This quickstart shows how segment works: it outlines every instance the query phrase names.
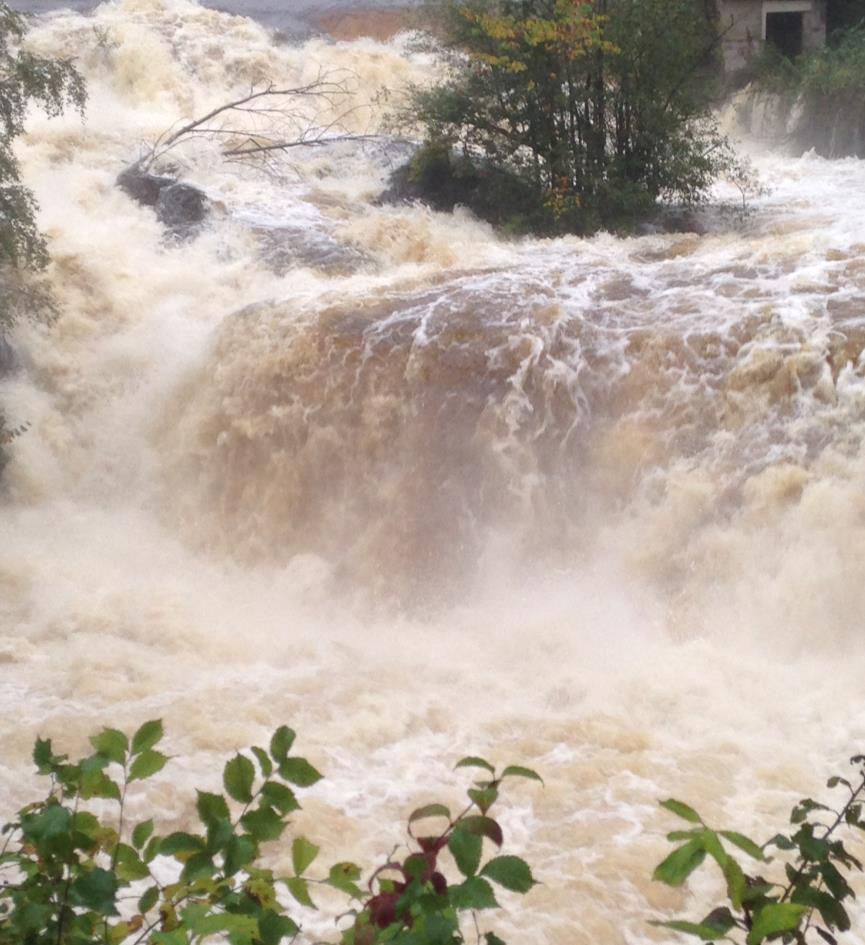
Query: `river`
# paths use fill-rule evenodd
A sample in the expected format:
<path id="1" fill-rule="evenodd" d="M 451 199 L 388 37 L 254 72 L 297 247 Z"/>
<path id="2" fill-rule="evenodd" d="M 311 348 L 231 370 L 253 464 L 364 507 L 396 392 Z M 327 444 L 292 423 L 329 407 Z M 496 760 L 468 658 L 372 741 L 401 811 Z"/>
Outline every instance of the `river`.
<path id="1" fill-rule="evenodd" d="M 696 805 L 712 822 L 769 838 L 793 804 L 865 747 L 863 616 L 865 609 L 865 162 L 773 154 L 745 144 L 767 189 L 746 215 L 708 208 L 691 233 L 511 241 L 469 216 L 375 203 L 405 147 L 375 140 L 292 154 L 263 170 L 224 162 L 214 141 L 198 140 L 171 154 L 180 175 L 206 190 L 216 208 L 196 239 L 171 241 L 153 215 L 113 186 L 117 173 L 167 128 L 267 79 L 294 86 L 329 70 L 347 83 L 336 109 L 353 132 L 373 131 L 407 84 L 431 82 L 436 65 L 405 36 L 336 43 L 319 34 L 287 43 L 253 20 L 179 0 L 114 0 L 89 15 L 58 11 L 36 22 L 30 40 L 39 52 L 76 56 L 91 89 L 87 117 L 33 118 L 18 151 L 54 256 L 50 276 L 64 309 L 56 324 L 15 329 L 24 369 L 1 383 L 10 421 L 32 425 L 14 445 L 0 517 L 0 709 L 5 720 L 0 785 L 4 815 L 33 792 L 28 753 L 37 733 L 79 751 L 94 728 L 165 717 L 173 761 L 150 799 L 172 826 L 186 822 L 194 785 L 216 785 L 220 759 L 286 721 L 299 731 L 299 746 L 326 774 L 298 822 L 330 856 L 372 862 L 400 839 L 400 820 L 418 803 L 456 797 L 464 779 L 450 767 L 465 752 L 537 767 L 547 785 L 514 784 L 503 818 L 509 851 L 526 854 L 543 883 L 497 925 L 510 941 L 571 945 L 667 941 L 647 920 L 670 910 L 698 910 L 688 896 L 650 882 L 671 819 L 655 803 L 670 794 Z M 720 183 L 717 201 L 736 204 L 736 190 Z M 328 935 L 329 916 L 308 927 Z"/>

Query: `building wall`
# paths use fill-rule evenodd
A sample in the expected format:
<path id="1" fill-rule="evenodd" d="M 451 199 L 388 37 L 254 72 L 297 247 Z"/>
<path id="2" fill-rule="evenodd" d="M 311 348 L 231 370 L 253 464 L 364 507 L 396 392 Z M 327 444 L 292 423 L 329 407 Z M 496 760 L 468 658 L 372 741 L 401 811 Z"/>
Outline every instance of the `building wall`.
<path id="1" fill-rule="evenodd" d="M 725 68 L 727 72 L 735 72 L 747 67 L 763 47 L 765 18 L 767 12 L 799 11 L 809 2 L 810 9 L 803 11 L 803 46 L 806 51 L 818 48 L 826 42 L 826 0 L 718 0 L 720 26 L 725 35 L 723 42 Z"/>

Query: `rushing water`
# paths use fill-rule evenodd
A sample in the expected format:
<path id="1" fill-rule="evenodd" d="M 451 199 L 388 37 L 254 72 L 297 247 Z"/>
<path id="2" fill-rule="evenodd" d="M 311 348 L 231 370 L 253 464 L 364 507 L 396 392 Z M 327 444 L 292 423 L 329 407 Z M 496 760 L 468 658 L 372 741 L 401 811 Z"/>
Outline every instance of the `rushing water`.
<path id="1" fill-rule="evenodd" d="M 194 241 L 169 242 L 154 216 L 114 187 L 116 174 L 167 127 L 267 78 L 297 84 L 327 68 L 350 77 L 353 129 L 367 132 L 406 82 L 428 80 L 433 65 L 404 40 L 278 44 L 254 21 L 174 0 L 118 0 L 90 15 L 57 13 L 36 26 L 31 43 L 44 53 L 76 55 L 92 92 L 86 121 L 35 117 L 19 151 L 28 181 L 40 198 L 63 315 L 55 325 L 18 328 L 25 368 L 0 390 L 11 420 L 33 426 L 15 445 L 0 522 L 0 704 L 5 722 L 0 774 L 4 814 L 29 795 L 27 752 L 36 733 L 50 733 L 74 751 L 95 727 L 164 715 L 178 760 L 160 781 L 154 801 L 167 818 L 184 821 L 193 785 L 214 776 L 219 758 L 288 721 L 329 779 L 310 793 L 313 832 L 333 859 L 387 854 L 410 807 L 457 791 L 451 763 L 467 750 L 540 768 L 547 788 L 514 787 L 505 823 L 510 850 L 527 853 L 543 883 L 507 921 L 519 941 L 571 945 L 658 940 L 645 920 L 688 899 L 649 882 L 667 824 L 654 802 L 673 792 L 719 822 L 769 837 L 791 803 L 865 745 L 862 620 L 865 604 L 865 162 L 754 155 L 770 191 L 745 218 L 707 211 L 696 234 L 509 242 L 467 215 L 374 205 L 400 146 L 368 141 L 295 156 L 267 173 L 226 164 L 208 141 L 174 153 L 183 174 L 217 201 L 209 223 Z"/>

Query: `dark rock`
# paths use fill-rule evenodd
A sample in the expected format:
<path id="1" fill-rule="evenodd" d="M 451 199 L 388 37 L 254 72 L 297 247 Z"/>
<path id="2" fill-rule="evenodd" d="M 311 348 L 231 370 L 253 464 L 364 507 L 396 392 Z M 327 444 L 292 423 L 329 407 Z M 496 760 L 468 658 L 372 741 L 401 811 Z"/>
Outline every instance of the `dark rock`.
<path id="1" fill-rule="evenodd" d="M 116 183 L 126 193 L 140 204 L 155 208 L 158 219 L 175 234 L 188 235 L 205 219 L 209 211 L 209 202 L 205 193 L 192 185 L 179 182 L 173 177 L 149 174 L 135 164 L 124 170 L 118 177 Z"/>
<path id="2" fill-rule="evenodd" d="M 19 362 L 18 357 L 14 348 L 4 336 L 0 335 L 0 378 L 8 375 L 14 372 L 19 366 Z"/>
<path id="3" fill-rule="evenodd" d="M 134 165 L 121 172 L 117 179 L 117 186 L 140 204 L 153 207 L 157 206 L 162 189 L 170 186 L 176 182 L 170 177 L 153 175 L 142 171 Z"/>
<path id="4" fill-rule="evenodd" d="M 209 213 L 209 202 L 204 192 L 188 184 L 174 182 L 160 189 L 156 206 L 157 216 L 161 222 L 172 230 L 181 231 L 200 224 Z"/>

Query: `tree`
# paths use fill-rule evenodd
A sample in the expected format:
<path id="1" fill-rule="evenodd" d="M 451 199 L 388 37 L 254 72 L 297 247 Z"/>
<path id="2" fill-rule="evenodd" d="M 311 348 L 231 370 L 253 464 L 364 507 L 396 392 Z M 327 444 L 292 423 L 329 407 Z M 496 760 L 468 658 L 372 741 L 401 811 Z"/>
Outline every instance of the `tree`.
<path id="1" fill-rule="evenodd" d="M 415 92 L 413 109 L 435 147 L 461 150 L 465 156 L 511 172 L 532 189 L 535 209 L 529 227 L 586 232 L 602 226 L 625 227 L 651 211 L 659 197 L 692 203 L 703 199 L 718 176 L 735 165 L 734 155 L 710 114 L 711 63 L 719 41 L 711 5 L 692 0 L 443 0 L 435 14 L 451 77 L 434 89 Z"/>
<path id="2" fill-rule="evenodd" d="M 51 116 L 59 115 L 70 106 L 83 111 L 86 95 L 84 81 L 70 60 L 44 58 L 30 53 L 21 46 L 27 27 L 24 17 L 0 1 L 0 337 L 19 317 L 53 313 L 54 305 L 51 295 L 43 284 L 32 277 L 48 264 L 47 245 L 36 224 L 37 205 L 33 195 L 20 180 L 20 168 L 13 151 L 13 141 L 24 132 L 24 123 L 28 107 L 34 103 Z M 20 430 L 7 430 L 0 409 L 0 470 L 3 464 L 2 447 Z"/>

